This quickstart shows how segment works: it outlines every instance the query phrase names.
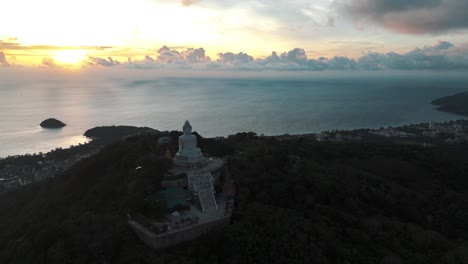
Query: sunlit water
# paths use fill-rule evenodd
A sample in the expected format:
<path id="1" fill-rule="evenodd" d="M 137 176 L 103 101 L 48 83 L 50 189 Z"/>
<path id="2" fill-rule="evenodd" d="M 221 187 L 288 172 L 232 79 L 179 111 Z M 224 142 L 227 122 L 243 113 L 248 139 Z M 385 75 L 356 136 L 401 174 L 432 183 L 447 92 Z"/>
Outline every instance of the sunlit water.
<path id="1" fill-rule="evenodd" d="M 325 77 L 316 79 L 189 79 L 167 78 L 152 80 L 62 81 L 10 82 L 0 82 L 0 157 L 25 153 L 44 152 L 57 147 L 66 147 L 88 140 L 81 135 L 89 128 L 105 125 L 122 125 L 147 126 L 160 130 L 180 130 L 186 118 L 192 123 L 194 130 L 207 137 L 224 136 L 238 132 L 249 131 L 267 135 L 309 133 L 337 129 L 370 128 L 425 122 L 430 120 L 439 121 L 461 118 L 455 115 L 436 111 L 430 103 L 433 99 L 468 89 L 466 80 L 408 77 L 402 78 L 338 78 Z M 42 129 L 38 124 L 48 117 L 55 117 L 68 124 L 63 129 L 55 130 Z"/>

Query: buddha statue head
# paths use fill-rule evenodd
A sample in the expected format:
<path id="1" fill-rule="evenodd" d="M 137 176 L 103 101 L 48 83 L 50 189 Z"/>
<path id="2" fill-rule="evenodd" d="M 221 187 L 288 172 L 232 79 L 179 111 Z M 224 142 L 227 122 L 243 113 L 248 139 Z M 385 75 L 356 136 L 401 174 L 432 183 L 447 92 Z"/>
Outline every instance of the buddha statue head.
<path id="1" fill-rule="evenodd" d="M 190 124 L 188 120 L 186 121 L 185 122 L 185 123 L 183 127 L 183 133 L 186 135 L 190 135 L 192 130 L 192 126 Z"/>

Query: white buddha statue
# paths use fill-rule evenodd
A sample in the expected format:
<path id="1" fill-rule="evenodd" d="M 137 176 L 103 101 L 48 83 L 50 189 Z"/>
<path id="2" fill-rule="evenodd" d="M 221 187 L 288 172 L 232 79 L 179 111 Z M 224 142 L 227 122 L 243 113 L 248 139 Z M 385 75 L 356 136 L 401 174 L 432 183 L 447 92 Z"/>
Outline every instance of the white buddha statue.
<path id="1" fill-rule="evenodd" d="M 198 163 L 203 161 L 206 159 L 199 148 L 197 148 L 197 139 L 195 135 L 191 134 L 192 128 L 188 121 L 186 121 L 183 127 L 183 132 L 184 134 L 179 137 L 179 149 L 174 158 L 177 162 L 188 163 Z"/>

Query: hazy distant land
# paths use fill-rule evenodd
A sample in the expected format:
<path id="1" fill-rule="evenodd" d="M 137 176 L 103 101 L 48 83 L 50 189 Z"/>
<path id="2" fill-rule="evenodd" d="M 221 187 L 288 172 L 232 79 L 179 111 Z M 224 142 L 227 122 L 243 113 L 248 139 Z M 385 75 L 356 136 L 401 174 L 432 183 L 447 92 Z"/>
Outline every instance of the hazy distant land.
<path id="1" fill-rule="evenodd" d="M 435 108 L 438 110 L 447 112 L 461 115 L 468 116 L 468 90 L 467 92 L 463 92 L 459 93 L 449 96 L 442 97 L 433 101 L 432 102 L 433 105 L 437 105 L 439 107 Z"/>

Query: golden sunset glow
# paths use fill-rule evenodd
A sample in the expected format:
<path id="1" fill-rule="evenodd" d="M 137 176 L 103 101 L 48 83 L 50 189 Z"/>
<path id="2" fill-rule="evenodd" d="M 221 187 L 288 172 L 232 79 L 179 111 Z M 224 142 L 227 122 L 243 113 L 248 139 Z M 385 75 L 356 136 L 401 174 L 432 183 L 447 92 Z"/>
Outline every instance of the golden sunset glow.
<path id="1" fill-rule="evenodd" d="M 444 3 L 457 0 L 440 1 L 440 7 L 432 10 L 435 20 L 440 19 L 440 26 L 431 28 L 435 23 L 416 23 L 412 20 L 425 6 L 408 5 L 415 10 L 409 10 L 398 19 L 383 1 L 371 0 L 360 1 L 342 0 L 292 1 L 278 0 L 273 2 L 252 0 L 240 1 L 188 0 L 98 0 L 65 1 L 55 0 L 34 1 L 30 0 L 6 1 L 2 9 L 16 12 L 3 12 L 0 16 L 0 25 L 9 25 L 0 28 L 0 64 L 73 68 L 72 66 L 110 66 L 128 63 L 156 61 L 161 62 L 181 61 L 181 58 L 167 57 L 169 53 L 187 55 L 190 49 L 203 48 L 205 56 L 216 62 L 222 53 L 247 54 L 255 58 L 265 59 L 274 52 L 281 54 L 299 48 L 305 51 L 308 59 L 331 58 L 335 56 L 357 59 L 372 51 L 383 54 L 394 52 L 401 54 L 442 41 L 466 47 L 466 35 L 468 24 L 464 24 L 465 16 L 454 16 L 456 6 Z M 365 3 L 374 1 L 383 8 L 370 9 Z M 160 54 L 159 50 L 165 45 L 173 51 Z M 17 15 L 21 9 L 21 20 Z M 379 10 L 384 13 L 373 14 Z M 194 61 L 193 55 L 189 60 Z M 341 5 L 336 2 L 347 3 Z"/>
<path id="2" fill-rule="evenodd" d="M 61 50 L 53 52 L 53 59 L 60 63 L 67 64 L 76 64 L 85 60 L 86 58 L 86 51 L 82 50 Z"/>

